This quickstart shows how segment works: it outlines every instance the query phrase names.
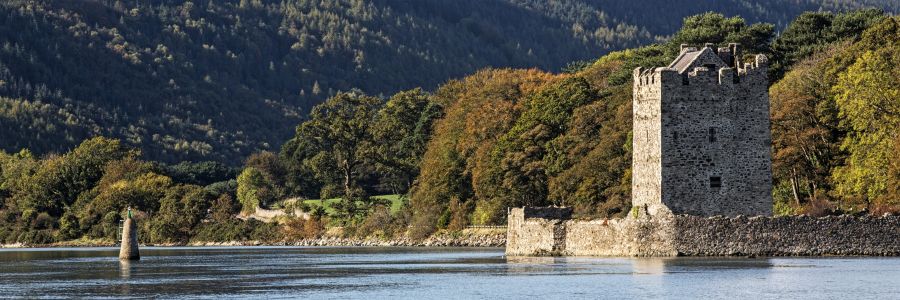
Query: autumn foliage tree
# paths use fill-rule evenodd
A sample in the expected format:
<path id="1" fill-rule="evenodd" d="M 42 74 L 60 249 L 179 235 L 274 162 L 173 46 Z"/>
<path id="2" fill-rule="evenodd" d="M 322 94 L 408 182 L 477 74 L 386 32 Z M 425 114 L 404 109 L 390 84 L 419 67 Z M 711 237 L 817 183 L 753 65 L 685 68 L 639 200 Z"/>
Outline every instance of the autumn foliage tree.
<path id="1" fill-rule="evenodd" d="M 853 50 L 863 50 L 856 61 L 842 74 L 833 89 L 836 95 L 836 102 L 843 124 L 850 130 L 840 147 L 849 153 L 845 165 L 835 169 L 834 177 L 837 182 L 837 192 L 842 195 L 863 195 L 869 210 L 872 202 L 898 204 L 900 200 L 887 193 L 890 184 L 898 182 L 898 178 L 892 178 L 890 171 L 890 161 L 900 159 L 896 154 L 896 142 L 900 134 L 900 22 L 896 19 L 887 19 L 867 34 L 878 34 L 879 41 L 885 41 L 869 49 L 858 47 Z"/>

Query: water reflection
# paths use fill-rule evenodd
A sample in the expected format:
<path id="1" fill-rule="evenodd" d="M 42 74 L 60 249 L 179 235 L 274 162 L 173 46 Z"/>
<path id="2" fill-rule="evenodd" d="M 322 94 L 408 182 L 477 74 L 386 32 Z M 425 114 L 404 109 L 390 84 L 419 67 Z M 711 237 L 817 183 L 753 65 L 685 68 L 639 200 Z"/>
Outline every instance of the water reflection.
<path id="1" fill-rule="evenodd" d="M 649 274 L 658 275 L 666 273 L 666 263 L 671 261 L 671 259 L 655 258 L 640 258 L 632 260 L 632 269 L 635 274 Z"/>
<path id="2" fill-rule="evenodd" d="M 132 262 L 129 260 L 119 260 L 120 270 L 120 277 L 124 279 L 129 279 L 131 278 L 132 266 Z"/>
<path id="3" fill-rule="evenodd" d="M 736 269 L 768 269 L 774 266 L 769 258 L 732 258 L 710 257 L 675 257 L 673 258 L 636 258 L 631 260 L 632 268 L 636 274 L 651 274 L 658 275 L 667 273 L 686 272 L 703 272 L 719 270 Z"/>
<path id="4" fill-rule="evenodd" d="M 503 249 L 405 248 L 252 248 L 142 248 L 143 261 L 118 261 L 115 249 L 23 249 L 0 251 L 0 298 L 129 298 L 339 298 L 391 299 L 402 298 L 686 298 L 854 298 L 859 295 L 869 295 L 875 298 L 900 299 L 900 258 L 846 259 L 777 258 L 759 259 L 731 258 L 667 258 L 503 257 Z"/>

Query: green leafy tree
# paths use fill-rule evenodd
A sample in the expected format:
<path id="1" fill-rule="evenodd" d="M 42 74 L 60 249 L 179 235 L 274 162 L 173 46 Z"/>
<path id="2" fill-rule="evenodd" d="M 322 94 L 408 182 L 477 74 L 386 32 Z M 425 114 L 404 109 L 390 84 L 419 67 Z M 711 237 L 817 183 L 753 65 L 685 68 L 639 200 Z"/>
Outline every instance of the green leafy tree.
<path id="1" fill-rule="evenodd" d="M 765 23 L 747 25 L 744 19 L 740 17 L 734 17 L 728 18 L 721 14 L 711 12 L 685 18 L 683 26 L 668 43 L 668 56 L 673 57 L 678 54 L 680 44 L 701 45 L 705 43 L 723 44 L 728 43 L 740 43 L 744 53 L 763 54 L 771 53 L 768 44 L 774 36 L 774 25 Z"/>
<path id="2" fill-rule="evenodd" d="M 503 208 L 513 206 L 537 206 L 546 205 L 548 192 L 547 187 L 548 179 L 556 174 L 546 163 L 552 158 L 547 154 L 555 150 L 552 141 L 566 132 L 572 114 L 575 109 L 595 99 L 596 93 L 586 80 L 580 77 L 570 77 L 548 85 L 527 99 L 524 104 L 524 110 L 510 130 L 498 140 L 491 153 L 491 167 L 488 172 L 496 174 L 487 176 L 493 182 L 487 182 L 483 185 L 486 193 L 480 196 L 481 200 L 476 208 L 475 222 L 479 224 L 491 224 L 501 222 Z"/>
<path id="3" fill-rule="evenodd" d="M 19 152 L 11 155 L 4 153 L 0 156 L 0 197 L 3 201 L 3 205 L 16 207 L 14 195 L 20 195 L 24 193 L 27 187 L 27 178 L 29 178 L 36 172 L 40 165 L 40 161 L 36 160 L 31 152 L 27 150 L 23 150 Z M 8 201 L 11 203 L 6 203 Z"/>
<path id="4" fill-rule="evenodd" d="M 321 192 L 322 184 L 317 178 L 310 165 L 306 164 L 306 161 L 316 155 L 315 150 L 315 146 L 312 140 L 308 139 L 298 131 L 297 134 L 283 145 L 279 156 L 284 163 L 286 169 L 285 188 L 287 194 L 312 199 L 321 197 Z M 298 125 L 298 130 L 302 127 Z"/>
<path id="5" fill-rule="evenodd" d="M 65 155 L 49 159 L 43 163 L 33 176 L 27 179 L 27 186 L 21 195 L 17 195 L 19 207 L 25 210 L 48 212 L 52 216 L 61 216 L 66 206 L 71 205 L 81 193 L 90 189 L 99 181 L 103 174 L 104 169 L 108 163 L 117 160 L 137 154 L 122 145 L 120 141 L 99 137 L 85 141 L 75 149 Z"/>
<path id="6" fill-rule="evenodd" d="M 271 194 L 266 196 L 269 200 L 264 202 L 268 204 L 285 196 L 286 177 L 288 176 L 288 170 L 281 158 L 277 155 L 268 151 L 262 151 L 249 156 L 245 162 L 245 168 L 254 168 L 262 174 L 268 184 L 266 193 Z"/>
<path id="7" fill-rule="evenodd" d="M 151 242 L 166 243 L 186 243 L 195 232 L 195 228 L 199 225 L 202 220 L 207 217 L 207 213 L 212 203 L 212 198 L 210 194 L 198 186 L 190 185 L 179 185 L 167 190 L 165 195 L 160 201 L 160 208 L 151 221 L 149 227 L 149 239 Z"/>
<path id="8" fill-rule="evenodd" d="M 314 155 L 305 161 L 315 175 L 325 186 L 321 195 L 322 199 L 340 196 L 343 200 L 335 207 L 341 219 L 350 218 L 365 210 L 368 199 L 365 190 L 358 184 L 363 170 L 371 166 L 369 151 L 373 148 L 373 138 L 369 129 L 375 121 L 375 116 L 382 103 L 380 99 L 355 92 L 339 93 L 325 102 L 313 108 L 308 121 L 301 124 L 296 138 L 307 140 Z M 364 207 L 357 206 L 362 200 Z"/>
<path id="9" fill-rule="evenodd" d="M 228 166 L 222 163 L 209 161 L 203 162 L 183 162 L 173 165 L 161 165 L 157 167 L 161 174 L 172 178 L 173 182 L 184 184 L 191 184 L 205 186 L 218 182 L 227 181 L 234 178 L 238 175 L 234 168 Z"/>
<path id="10" fill-rule="evenodd" d="M 374 141 L 373 145 L 372 156 L 377 165 L 378 171 L 391 187 L 392 194 L 406 193 L 419 172 L 419 165 L 427 143 L 431 136 L 434 120 L 440 117 L 442 113 L 442 107 L 431 100 L 428 94 L 419 89 L 415 89 L 398 93 L 391 97 L 379 111 L 373 124 L 370 129 Z"/>
<path id="11" fill-rule="evenodd" d="M 137 212 L 155 212 L 159 209 L 160 201 L 169 189 L 173 187 L 173 183 L 170 178 L 151 172 L 144 172 L 131 179 L 120 179 L 111 184 L 98 186 L 90 192 L 84 193 L 70 210 L 78 214 L 80 226 L 85 233 L 92 237 L 104 237 L 111 238 L 115 237 L 119 219 L 106 220 L 102 218 L 111 212 L 120 213 L 131 207 Z"/>
<path id="12" fill-rule="evenodd" d="M 839 138 L 844 135 L 838 123 L 833 121 L 837 119 L 836 111 L 827 107 L 833 97 L 831 90 L 832 78 L 823 75 L 826 62 L 838 52 L 843 51 L 845 47 L 837 46 L 813 56 L 793 66 L 791 71 L 781 80 L 773 85 L 770 90 L 773 154 L 773 173 L 775 188 L 775 203 L 791 203 L 795 209 L 820 200 L 829 200 L 832 187 L 830 177 L 832 169 L 841 163 L 842 155 L 839 145 Z"/>
<path id="13" fill-rule="evenodd" d="M 238 200 L 241 204 L 243 213 L 247 214 L 251 214 L 255 212 L 257 208 L 264 206 L 273 201 L 270 184 L 262 173 L 254 167 L 249 167 L 244 169 L 237 179 L 237 194 Z"/>
<path id="14" fill-rule="evenodd" d="M 834 14 L 826 12 L 809 12 L 802 14 L 790 23 L 784 31 L 776 38 L 772 44 L 774 55 L 770 69 L 770 78 L 773 83 L 781 78 L 790 66 L 817 52 L 825 51 L 831 44 L 843 40 L 857 40 L 864 30 L 881 21 L 885 17 L 883 11 L 878 9 L 866 9 L 839 14 Z"/>
<path id="15" fill-rule="evenodd" d="M 897 137 L 900 126 L 900 43 L 892 47 L 866 52 L 843 74 L 834 89 L 837 96 L 836 101 L 842 117 L 851 130 L 842 144 L 842 148 L 849 152 L 846 166 L 839 167 L 835 172 L 838 193 L 848 196 L 853 195 L 863 195 L 868 203 L 882 196 L 886 193 L 890 179 L 887 167 L 894 151 L 894 142 Z M 899 34 L 893 38 L 900 38 Z"/>

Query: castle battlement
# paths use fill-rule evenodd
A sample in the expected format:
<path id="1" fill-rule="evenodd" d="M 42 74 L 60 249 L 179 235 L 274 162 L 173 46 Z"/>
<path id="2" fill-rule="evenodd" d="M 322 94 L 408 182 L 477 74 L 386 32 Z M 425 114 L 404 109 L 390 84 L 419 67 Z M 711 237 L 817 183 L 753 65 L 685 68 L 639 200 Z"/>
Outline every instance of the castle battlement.
<path id="1" fill-rule="evenodd" d="M 768 59 L 765 55 L 759 54 L 752 63 L 738 63 L 732 66 L 721 65 L 708 65 L 696 66 L 690 69 L 685 69 L 682 73 L 677 69 L 669 67 L 660 67 L 648 69 L 640 68 L 635 68 L 633 76 L 636 88 L 665 83 L 678 83 L 685 86 L 707 84 L 732 85 L 749 84 L 757 84 L 760 82 L 767 82 L 767 77 Z M 731 58 L 730 54 L 723 55 L 720 51 L 717 55 Z M 696 49 L 694 48 L 684 48 L 687 49 Z"/>

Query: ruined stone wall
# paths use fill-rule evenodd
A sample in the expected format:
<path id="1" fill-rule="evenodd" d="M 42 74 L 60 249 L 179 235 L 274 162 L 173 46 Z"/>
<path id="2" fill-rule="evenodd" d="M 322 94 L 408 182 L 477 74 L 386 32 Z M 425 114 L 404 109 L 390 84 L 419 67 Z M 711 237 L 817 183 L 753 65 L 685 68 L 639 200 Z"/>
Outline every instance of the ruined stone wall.
<path id="1" fill-rule="evenodd" d="M 553 213 L 554 209 L 541 209 L 527 207 L 523 208 L 512 208 L 508 213 L 507 236 L 506 252 L 510 255 L 527 256 L 546 256 L 563 255 L 558 252 L 561 244 L 559 238 L 555 235 L 560 232 L 564 232 L 563 224 L 565 219 L 568 219 L 571 214 L 571 209 L 568 210 L 568 215 L 563 212 Z"/>
<path id="2" fill-rule="evenodd" d="M 521 208 L 510 211 L 506 255 L 515 256 L 694 256 L 774 256 L 797 255 L 807 256 L 820 255 L 900 255 L 900 216 L 872 217 L 854 217 L 850 216 L 817 218 L 809 217 L 704 217 L 683 215 L 666 217 L 647 215 L 632 216 L 622 219 L 596 220 L 546 219 L 538 217 L 526 218 Z"/>
<path id="3" fill-rule="evenodd" d="M 510 256 L 635 256 L 646 253 L 656 256 L 671 256 L 675 254 L 674 249 L 668 241 L 673 222 L 662 222 L 648 218 L 639 219 L 635 218 L 584 221 L 565 218 L 548 219 L 524 212 L 530 208 L 512 208 L 509 214 L 507 234 L 506 254 Z"/>

